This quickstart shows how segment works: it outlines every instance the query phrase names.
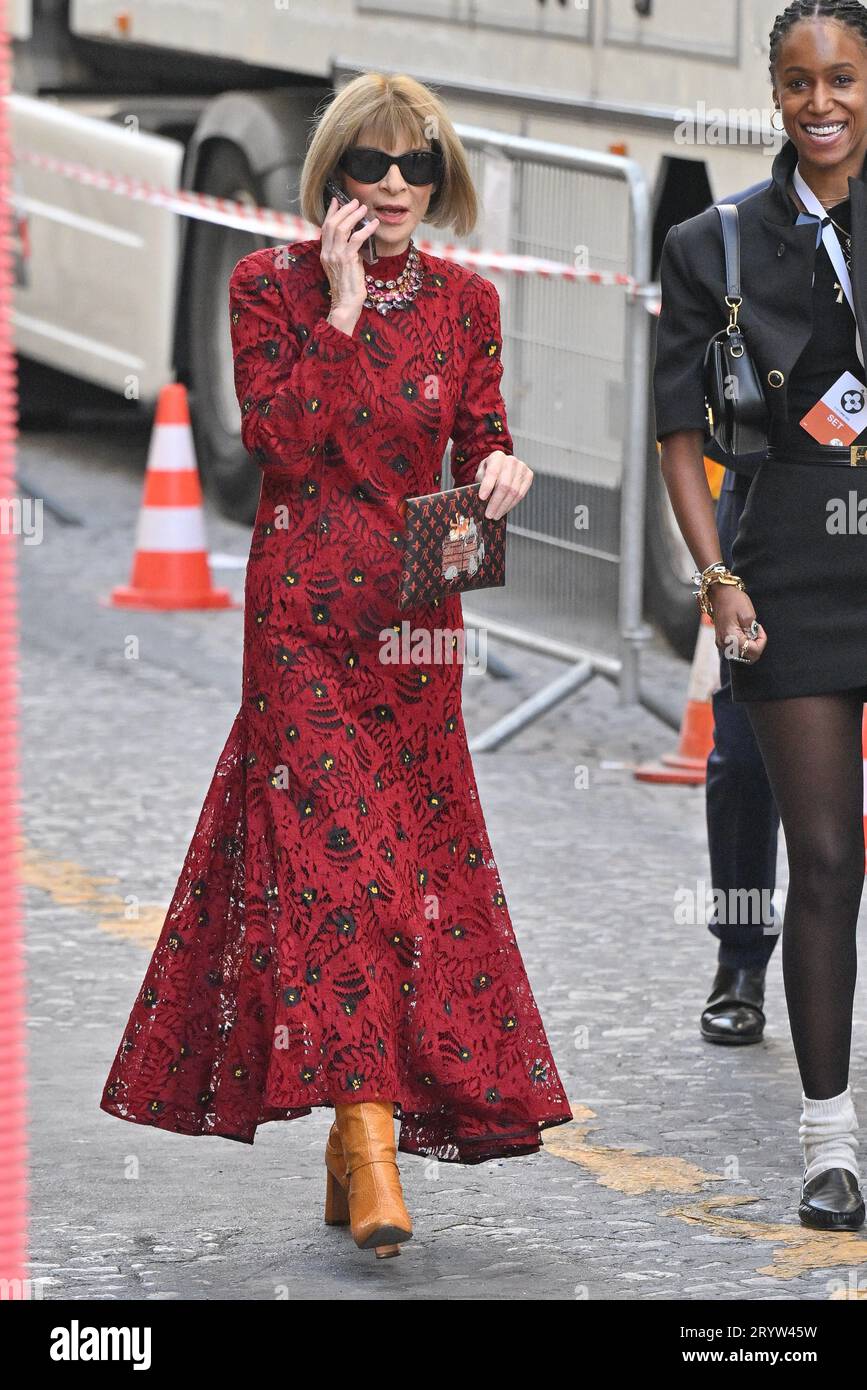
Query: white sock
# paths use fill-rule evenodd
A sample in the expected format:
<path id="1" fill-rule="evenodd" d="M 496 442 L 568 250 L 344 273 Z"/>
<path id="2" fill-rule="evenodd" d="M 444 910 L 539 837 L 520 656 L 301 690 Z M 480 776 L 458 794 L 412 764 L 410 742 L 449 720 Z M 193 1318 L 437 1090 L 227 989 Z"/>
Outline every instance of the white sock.
<path id="1" fill-rule="evenodd" d="M 805 1168 L 804 1181 L 808 1182 L 822 1172 L 837 1167 L 848 1169 L 860 1182 L 860 1175 L 856 1153 L 859 1143 L 856 1134 L 858 1124 L 850 1089 L 847 1085 L 846 1090 L 837 1096 L 825 1099 L 811 1099 L 802 1093 L 802 1111 L 800 1119 L 799 1133 L 804 1155 Z"/>

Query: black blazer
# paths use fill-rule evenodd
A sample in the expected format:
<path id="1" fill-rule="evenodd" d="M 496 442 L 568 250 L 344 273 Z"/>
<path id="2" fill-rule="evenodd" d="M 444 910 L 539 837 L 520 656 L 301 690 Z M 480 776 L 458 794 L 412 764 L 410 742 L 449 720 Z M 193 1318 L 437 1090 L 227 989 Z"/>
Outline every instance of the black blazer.
<path id="1" fill-rule="evenodd" d="M 742 305 L 738 316 L 765 390 L 772 424 L 783 424 L 787 416 L 788 377 L 812 333 L 812 281 L 816 250 L 817 223 L 794 225 L 796 211 L 785 189 L 797 161 L 797 148 L 787 139 L 773 160 L 770 183 L 739 202 Z M 702 364 L 708 339 L 726 324 L 724 253 L 719 215 L 713 206 L 668 230 L 660 262 L 661 304 L 657 330 L 653 380 L 657 440 L 677 430 L 706 429 Z M 859 176 L 848 179 L 851 202 L 853 299 L 862 343 L 867 341 L 867 156 Z"/>

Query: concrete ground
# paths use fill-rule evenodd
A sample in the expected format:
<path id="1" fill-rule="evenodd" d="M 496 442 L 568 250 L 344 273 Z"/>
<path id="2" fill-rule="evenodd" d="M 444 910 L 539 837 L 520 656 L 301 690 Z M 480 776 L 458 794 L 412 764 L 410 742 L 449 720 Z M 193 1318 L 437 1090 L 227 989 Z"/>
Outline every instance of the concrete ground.
<path id="1" fill-rule="evenodd" d="M 128 574 L 148 435 L 110 425 L 61 435 L 30 434 L 21 442 L 20 468 L 33 490 L 66 506 L 82 524 L 65 526 L 45 512 L 42 544 L 21 546 L 22 769 L 30 1012 L 32 1271 L 50 1300 L 350 1298 L 489 1300 L 825 1300 L 867 1296 L 867 1235 L 810 1233 L 797 1221 L 799 1085 L 785 1012 L 778 949 L 769 968 L 767 1033 L 761 1046 L 725 1050 L 702 1041 L 696 1024 L 715 966 L 715 945 L 703 924 L 679 925 L 674 905 L 684 890 L 701 894 L 708 875 L 703 789 L 650 785 L 633 780 L 632 765 L 672 747 L 673 733 L 644 710 L 620 708 L 613 687 L 598 679 L 499 751 L 474 758 L 485 813 L 524 959 L 575 1114 L 574 1124 L 549 1131 L 543 1153 L 466 1169 L 405 1157 L 401 1168 L 416 1235 L 399 1259 L 378 1263 L 322 1221 L 325 1113 L 262 1127 L 253 1147 L 215 1138 L 188 1138 L 121 1122 L 97 1109 L 100 1092 L 171 895 L 213 768 L 240 699 L 241 613 L 129 614 L 100 602 Z M 491 641 L 491 649 L 514 668 L 513 680 L 465 677 L 465 710 L 473 734 L 562 669 L 557 664 Z M 689 670 L 657 640 L 646 656 L 647 680 L 659 694 L 683 704 Z M 859 983 L 851 1076 L 857 1104 L 867 1081 L 867 1000 Z M 246 556 L 247 531 L 207 510 L 211 551 Z M 242 595 L 243 569 L 216 570 L 216 580 Z M 124 643 L 131 633 L 140 640 L 139 660 L 127 660 Z"/>

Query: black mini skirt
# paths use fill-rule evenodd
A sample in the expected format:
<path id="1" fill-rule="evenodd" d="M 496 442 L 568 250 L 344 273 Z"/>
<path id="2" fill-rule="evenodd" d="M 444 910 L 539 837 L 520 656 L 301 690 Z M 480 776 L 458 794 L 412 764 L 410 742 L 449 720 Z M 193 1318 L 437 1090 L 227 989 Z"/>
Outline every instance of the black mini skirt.
<path id="1" fill-rule="evenodd" d="M 867 467 L 797 462 L 774 458 L 763 461 L 752 479 L 732 551 L 732 568 L 742 579 L 768 640 L 764 653 L 755 664 L 730 663 L 732 698 L 736 703 L 861 689 L 867 698 Z"/>

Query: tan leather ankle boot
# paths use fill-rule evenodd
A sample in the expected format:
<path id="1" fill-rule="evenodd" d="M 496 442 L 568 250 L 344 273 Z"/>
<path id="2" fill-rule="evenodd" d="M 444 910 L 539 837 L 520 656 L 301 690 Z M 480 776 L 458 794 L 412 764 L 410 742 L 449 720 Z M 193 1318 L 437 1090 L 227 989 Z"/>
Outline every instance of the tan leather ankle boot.
<path id="1" fill-rule="evenodd" d="M 404 1202 L 397 1162 L 392 1102 L 375 1101 L 335 1105 L 336 1123 L 348 1180 L 348 1191 L 344 1189 L 353 1240 L 362 1249 L 396 1246 L 412 1238 L 412 1225 Z M 331 1177 L 335 1175 L 336 1159 L 329 1161 L 326 1149 L 326 1159 Z M 333 1213 L 341 1209 L 336 1205 L 332 1205 Z"/>
<path id="2" fill-rule="evenodd" d="M 325 1160 L 327 1173 L 326 1184 L 325 1219 L 327 1225 L 350 1225 L 349 1190 L 349 1180 L 339 1131 L 335 1120 L 328 1135 L 325 1153 Z M 374 1247 L 377 1260 L 401 1255 L 400 1244 L 380 1244 Z"/>

